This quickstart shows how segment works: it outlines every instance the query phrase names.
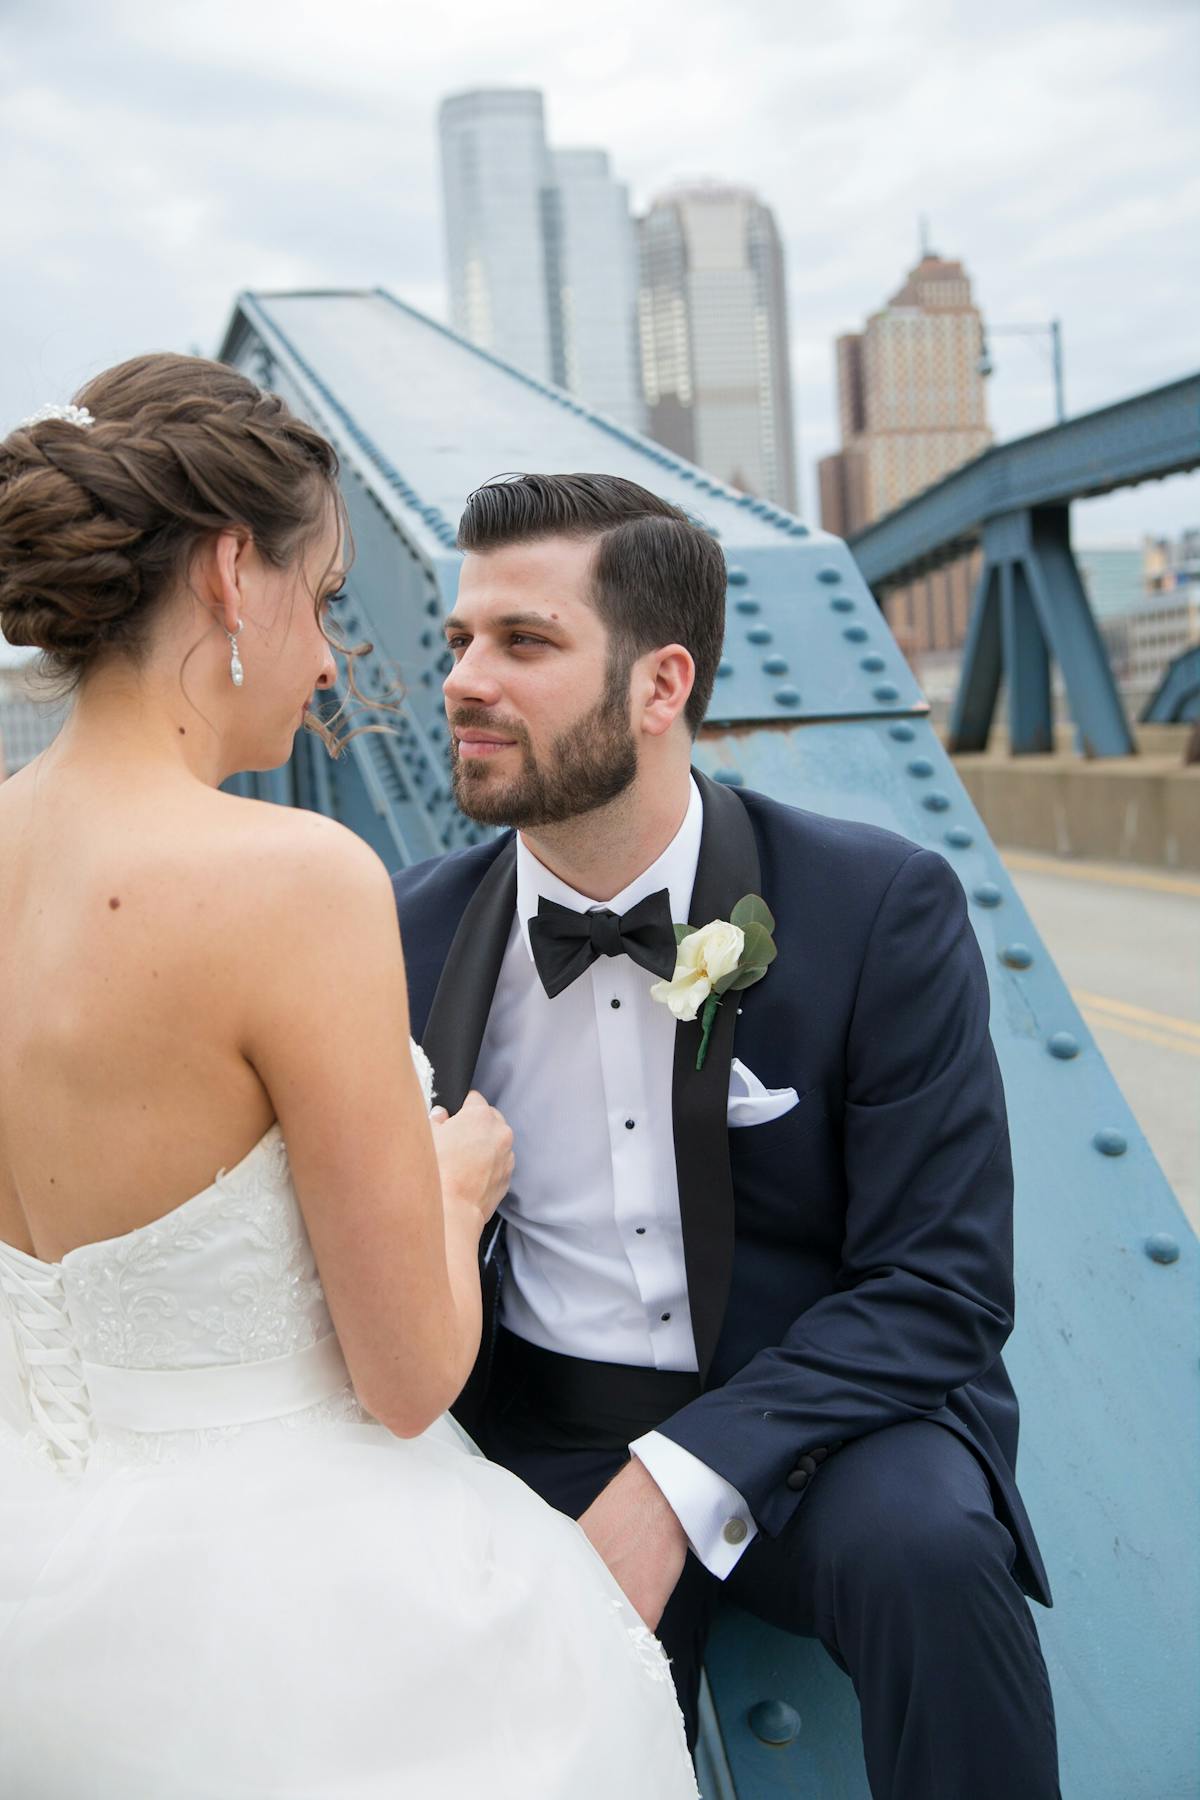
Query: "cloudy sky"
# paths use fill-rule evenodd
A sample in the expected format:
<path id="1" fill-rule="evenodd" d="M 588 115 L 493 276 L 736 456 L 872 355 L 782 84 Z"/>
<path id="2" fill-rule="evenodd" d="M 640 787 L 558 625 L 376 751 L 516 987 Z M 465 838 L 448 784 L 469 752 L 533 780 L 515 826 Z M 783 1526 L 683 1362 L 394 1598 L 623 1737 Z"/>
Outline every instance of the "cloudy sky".
<path id="1" fill-rule="evenodd" d="M 246 287 L 385 285 L 432 314 L 446 316 L 435 121 L 443 94 L 477 85 L 534 85 L 544 90 L 553 144 L 606 146 L 639 207 L 681 177 L 713 176 L 752 185 L 776 211 L 787 251 L 792 351 L 806 512 L 813 517 L 813 464 L 836 444 L 831 340 L 885 301 L 917 254 L 919 215 L 928 215 L 934 248 L 964 260 L 992 324 L 1063 320 L 1068 410 L 1078 413 L 1200 368 L 1200 7 L 1188 0 L 839 0 L 711 0 L 497 1 L 325 0 L 0 0 L 0 425 L 8 425 L 112 361 L 154 346 L 214 352 L 236 293 Z M 1076 540 L 1111 544 L 1200 524 L 1200 474 L 1111 496 L 1076 509 Z M 997 338 L 989 407 L 1000 438 L 1039 428 L 1054 416 L 1050 366 L 1040 339 Z"/>

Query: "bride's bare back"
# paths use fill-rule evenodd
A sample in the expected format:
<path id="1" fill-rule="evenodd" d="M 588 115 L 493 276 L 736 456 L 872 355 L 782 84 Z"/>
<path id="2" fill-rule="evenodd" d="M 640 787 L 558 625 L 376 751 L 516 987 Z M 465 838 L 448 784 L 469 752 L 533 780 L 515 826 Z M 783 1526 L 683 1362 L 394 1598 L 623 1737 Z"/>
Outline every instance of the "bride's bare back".
<path id="1" fill-rule="evenodd" d="M 287 954 L 285 943 L 259 944 L 282 867 L 294 867 L 308 842 L 313 904 L 320 905 L 320 872 L 338 828 L 325 821 L 213 792 L 197 782 L 133 784 L 123 793 L 77 767 L 61 772 L 39 760 L 0 787 L 0 913 L 5 931 L 0 997 L 0 1237 L 46 1260 L 56 1260 L 78 1244 L 126 1233 L 209 1185 L 217 1169 L 234 1165 L 274 1121 L 275 1104 L 240 1045 L 257 1001 L 252 987 L 269 985 L 271 957 Z"/>
<path id="2" fill-rule="evenodd" d="M 0 1240 L 44 1261 L 148 1224 L 206 1188 L 278 1123 L 329 1305 L 361 1401 L 396 1432 L 419 1432 L 454 1399 L 475 1358 L 480 1314 L 476 1253 L 480 1229 L 507 1186 L 512 1135 L 478 1098 L 433 1138 L 410 1051 L 404 965 L 388 872 L 367 844 L 332 820 L 223 793 L 233 772 L 285 764 L 315 694 L 337 675 L 325 611 L 339 581 L 343 531 L 332 448 L 312 428 L 236 372 L 198 358 L 138 357 L 95 378 L 78 397 L 88 412 L 19 427 L 0 442 L 0 627 L 11 642 L 40 647 L 77 694 L 59 739 L 0 790 Z"/>

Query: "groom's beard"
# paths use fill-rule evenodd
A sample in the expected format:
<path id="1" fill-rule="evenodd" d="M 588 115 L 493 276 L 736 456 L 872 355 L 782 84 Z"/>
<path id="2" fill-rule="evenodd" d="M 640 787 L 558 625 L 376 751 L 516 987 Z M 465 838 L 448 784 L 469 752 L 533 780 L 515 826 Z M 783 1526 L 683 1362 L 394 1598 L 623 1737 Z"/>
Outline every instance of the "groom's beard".
<path id="1" fill-rule="evenodd" d="M 525 727 L 488 714 L 484 708 L 461 708 L 454 713 L 451 727 L 501 732 L 514 739 L 524 764 L 516 775 L 504 778 L 489 761 L 461 760 L 456 737 L 452 736 L 452 778 L 455 797 L 460 810 L 478 823 L 528 829 L 561 823 L 609 804 L 631 785 L 637 774 L 637 751 L 628 718 L 628 667 L 620 680 L 611 668 L 603 698 L 555 739 L 543 762 L 534 755 Z"/>

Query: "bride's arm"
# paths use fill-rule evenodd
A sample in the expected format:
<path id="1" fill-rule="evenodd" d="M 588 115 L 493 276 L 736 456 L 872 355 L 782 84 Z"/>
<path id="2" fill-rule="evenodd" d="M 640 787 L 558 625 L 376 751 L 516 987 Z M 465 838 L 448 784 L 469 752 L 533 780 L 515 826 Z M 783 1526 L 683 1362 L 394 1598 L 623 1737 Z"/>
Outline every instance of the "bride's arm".
<path id="1" fill-rule="evenodd" d="M 439 1169 L 427 1110 L 410 1051 L 406 981 L 391 884 L 382 862 L 364 842 L 330 820 L 299 812 L 270 832 L 270 852 L 241 885 L 239 965 L 243 982 L 243 1053 L 265 1085 L 280 1121 L 298 1194 L 335 1326 L 357 1393 L 365 1408 L 401 1437 L 419 1434 L 456 1399 L 473 1365 L 482 1328 L 476 1251 L 481 1230 L 503 1191 L 512 1139 L 491 1109 L 476 1101 L 480 1116 L 435 1127 L 457 1138 Z"/>

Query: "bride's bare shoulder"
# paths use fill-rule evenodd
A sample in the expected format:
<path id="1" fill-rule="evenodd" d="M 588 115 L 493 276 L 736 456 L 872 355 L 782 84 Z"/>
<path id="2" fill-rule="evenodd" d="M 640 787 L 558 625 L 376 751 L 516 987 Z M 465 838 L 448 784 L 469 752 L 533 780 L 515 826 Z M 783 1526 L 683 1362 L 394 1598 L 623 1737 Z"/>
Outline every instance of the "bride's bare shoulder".
<path id="1" fill-rule="evenodd" d="M 365 840 L 334 819 L 306 810 L 222 794 L 214 796 L 207 812 L 207 848 L 215 881 L 210 885 L 235 904 L 242 919 L 271 931 L 284 922 L 295 928 L 305 919 L 327 921 L 330 915 L 359 917 L 394 912 L 390 877 L 382 860 Z"/>

